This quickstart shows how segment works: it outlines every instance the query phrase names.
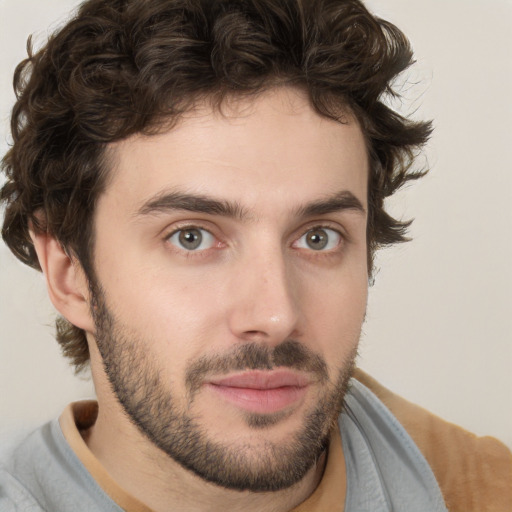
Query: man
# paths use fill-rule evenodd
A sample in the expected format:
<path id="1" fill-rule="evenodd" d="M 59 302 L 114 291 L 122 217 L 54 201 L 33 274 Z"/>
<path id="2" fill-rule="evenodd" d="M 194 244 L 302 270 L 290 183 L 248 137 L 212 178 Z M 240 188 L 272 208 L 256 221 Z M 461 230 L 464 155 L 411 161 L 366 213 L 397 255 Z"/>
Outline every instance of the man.
<path id="1" fill-rule="evenodd" d="M 51 300 L 63 317 L 57 323 L 57 339 L 78 370 L 90 364 L 98 401 L 72 404 L 58 420 L 35 432 L 15 451 L 0 474 L 0 510 L 434 510 L 506 510 L 510 503 L 510 454 L 497 440 L 475 438 L 392 395 L 354 367 L 375 249 L 405 239 L 405 224 L 384 212 L 383 201 L 407 181 L 420 176 L 409 171 L 414 152 L 428 140 L 430 124 L 404 120 L 380 101 L 393 79 L 412 62 L 408 42 L 396 27 L 372 17 L 359 2 L 233 1 L 92 1 L 84 3 L 76 17 L 17 69 L 18 100 L 13 113 L 13 145 L 2 165 L 8 179 L 1 193 L 6 205 L 3 237 L 20 260 L 44 272 Z"/>

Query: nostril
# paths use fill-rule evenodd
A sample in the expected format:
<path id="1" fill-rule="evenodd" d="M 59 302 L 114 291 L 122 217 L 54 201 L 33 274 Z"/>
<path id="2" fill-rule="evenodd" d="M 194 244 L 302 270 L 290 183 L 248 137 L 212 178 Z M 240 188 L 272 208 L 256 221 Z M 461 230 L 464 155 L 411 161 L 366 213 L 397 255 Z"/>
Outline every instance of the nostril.
<path id="1" fill-rule="evenodd" d="M 244 332 L 244 334 L 247 336 L 265 336 L 265 333 L 261 332 L 263 331 L 253 330 L 249 330 Z"/>

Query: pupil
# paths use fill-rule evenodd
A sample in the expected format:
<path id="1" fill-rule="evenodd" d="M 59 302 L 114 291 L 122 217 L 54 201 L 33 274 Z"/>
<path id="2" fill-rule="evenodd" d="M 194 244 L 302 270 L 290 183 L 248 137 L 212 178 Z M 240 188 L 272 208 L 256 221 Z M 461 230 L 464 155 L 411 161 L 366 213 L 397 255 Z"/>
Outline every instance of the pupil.
<path id="1" fill-rule="evenodd" d="M 307 237 L 307 242 L 310 247 L 315 250 L 321 250 L 327 245 L 328 239 L 327 235 L 324 230 L 316 230 L 309 233 Z"/>
<path id="2" fill-rule="evenodd" d="M 184 248 L 189 249 L 195 249 L 200 246 L 202 240 L 202 236 L 201 232 L 197 229 L 189 229 L 191 230 L 182 231 L 179 236 L 180 242 Z"/>

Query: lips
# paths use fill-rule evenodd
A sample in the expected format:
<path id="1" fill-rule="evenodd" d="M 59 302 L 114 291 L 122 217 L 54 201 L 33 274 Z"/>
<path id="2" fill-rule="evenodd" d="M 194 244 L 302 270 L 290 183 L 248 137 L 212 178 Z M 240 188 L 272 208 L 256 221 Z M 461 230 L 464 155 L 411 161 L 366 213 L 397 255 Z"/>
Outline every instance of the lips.
<path id="1" fill-rule="evenodd" d="M 261 414 L 270 414 L 282 411 L 301 402 L 311 382 L 309 378 L 304 375 L 287 370 L 277 370 L 273 371 L 252 371 L 209 380 L 208 385 L 209 389 L 236 407 L 241 408 L 249 412 Z"/>

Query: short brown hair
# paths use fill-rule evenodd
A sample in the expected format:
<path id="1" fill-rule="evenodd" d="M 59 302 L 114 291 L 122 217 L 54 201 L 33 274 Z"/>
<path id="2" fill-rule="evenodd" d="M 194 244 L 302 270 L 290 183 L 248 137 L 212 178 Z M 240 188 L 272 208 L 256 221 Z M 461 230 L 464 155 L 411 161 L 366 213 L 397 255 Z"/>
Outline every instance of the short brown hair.
<path id="1" fill-rule="evenodd" d="M 314 108 L 323 115 L 338 119 L 341 105 L 356 115 L 367 141 L 370 163 L 367 240 L 370 273 L 376 248 L 405 240 L 408 224 L 386 214 L 383 201 L 405 183 L 423 174 L 410 170 L 416 150 L 428 140 L 431 123 L 409 121 L 385 105 L 382 97 L 395 94 L 391 87 L 392 80 L 412 63 L 412 53 L 406 37 L 393 25 L 370 14 L 359 0 L 90 0 L 81 5 L 75 17 L 51 37 L 44 48 L 34 53 L 28 43 L 28 58 L 19 64 L 13 77 L 17 98 L 11 121 L 13 144 L 1 163 L 7 179 L 0 196 L 6 207 L 2 236 L 15 255 L 29 266 L 40 268 L 29 233 L 29 224 L 56 237 L 65 249 L 78 258 L 90 280 L 92 275 L 93 217 L 96 200 L 105 186 L 109 167 L 104 158 L 106 145 L 139 132 L 150 134 L 170 125 L 200 98 L 216 98 L 220 102 L 225 95 L 253 94 L 277 85 L 291 85 L 305 89 Z M 78 370 L 88 363 L 89 355 L 85 333 L 61 318 L 57 322 L 57 339 Z"/>

